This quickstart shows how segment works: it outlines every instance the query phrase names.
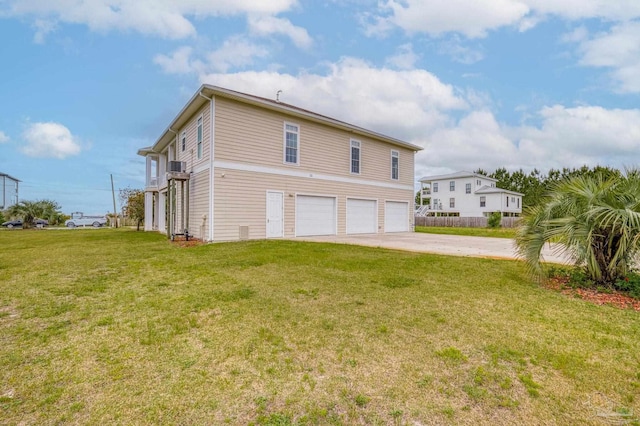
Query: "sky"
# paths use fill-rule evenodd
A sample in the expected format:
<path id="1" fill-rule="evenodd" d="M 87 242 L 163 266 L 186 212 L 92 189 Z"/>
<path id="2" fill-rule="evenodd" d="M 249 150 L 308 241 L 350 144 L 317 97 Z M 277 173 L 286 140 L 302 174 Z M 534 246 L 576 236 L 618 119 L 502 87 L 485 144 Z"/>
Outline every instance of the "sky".
<path id="1" fill-rule="evenodd" d="M 282 101 L 425 147 L 416 157 L 416 177 L 464 170 L 547 170 L 554 168 L 602 165 L 622 168 L 640 166 L 640 0 L 353 0 L 0 0 L 0 171 L 20 179 L 20 200 L 54 199 L 65 212 L 105 213 L 113 210 L 110 176 L 116 189 L 144 187 L 145 160 L 136 154 L 139 148 L 152 145 L 202 83 L 206 83 L 274 99 L 278 90 Z"/>

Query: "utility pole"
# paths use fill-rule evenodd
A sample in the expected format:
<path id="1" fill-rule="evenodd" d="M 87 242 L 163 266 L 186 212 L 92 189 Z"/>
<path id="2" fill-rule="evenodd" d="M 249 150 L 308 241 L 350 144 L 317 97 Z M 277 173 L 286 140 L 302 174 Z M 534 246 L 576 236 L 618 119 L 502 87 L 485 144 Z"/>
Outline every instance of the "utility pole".
<path id="1" fill-rule="evenodd" d="M 116 208 L 115 194 L 114 187 L 113 179 L 113 175 L 111 173 L 111 180 L 112 194 L 113 202 L 114 220 L 115 226 L 117 229 L 118 225 L 118 218 Z"/>

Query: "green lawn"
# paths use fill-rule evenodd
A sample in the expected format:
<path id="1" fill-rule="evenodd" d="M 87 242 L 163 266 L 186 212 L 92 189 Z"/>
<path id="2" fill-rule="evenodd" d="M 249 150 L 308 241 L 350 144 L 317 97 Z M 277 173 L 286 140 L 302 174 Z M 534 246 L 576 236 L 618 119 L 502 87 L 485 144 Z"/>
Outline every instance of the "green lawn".
<path id="1" fill-rule="evenodd" d="M 353 246 L 285 241 L 259 241 L 178 248 L 159 235 L 128 230 L 1 231 L 0 236 L 0 414 L 1 424 L 335 424 L 506 424 L 600 424 L 611 419 L 635 422 L 640 411 L 640 313 L 593 305 L 543 289 L 530 280 L 519 262 L 419 254 Z"/>
<path id="2" fill-rule="evenodd" d="M 454 227 L 436 227 L 416 226 L 414 231 L 418 232 L 436 234 L 456 235 L 469 236 L 492 237 L 503 238 L 515 238 L 515 228 L 476 228 Z"/>

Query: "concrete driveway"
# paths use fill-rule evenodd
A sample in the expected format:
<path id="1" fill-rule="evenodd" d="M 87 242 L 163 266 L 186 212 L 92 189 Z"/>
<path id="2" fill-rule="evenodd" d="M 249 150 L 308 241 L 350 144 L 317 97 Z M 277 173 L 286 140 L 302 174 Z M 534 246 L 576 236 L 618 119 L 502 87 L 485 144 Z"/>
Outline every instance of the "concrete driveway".
<path id="1" fill-rule="evenodd" d="M 516 259 L 515 247 L 513 239 L 430 234 L 429 233 L 410 233 L 397 233 L 327 236 L 301 237 L 295 239 L 316 242 L 326 242 L 377 247 L 417 252 L 433 253 L 458 256 L 509 259 Z M 555 263 L 569 263 L 566 258 L 553 253 L 554 246 L 545 245 L 542 255 L 545 261 Z"/>

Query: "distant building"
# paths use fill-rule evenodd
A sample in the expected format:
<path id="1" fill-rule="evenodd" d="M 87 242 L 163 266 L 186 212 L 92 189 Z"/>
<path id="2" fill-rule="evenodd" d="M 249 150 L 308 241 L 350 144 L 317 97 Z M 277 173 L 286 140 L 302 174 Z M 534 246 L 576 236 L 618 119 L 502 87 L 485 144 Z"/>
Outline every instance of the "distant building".
<path id="1" fill-rule="evenodd" d="M 486 176 L 471 172 L 462 171 L 454 173 L 420 178 L 422 186 L 422 198 L 430 198 L 430 204 L 420 208 L 421 215 L 434 216 L 486 217 L 493 212 L 501 212 L 503 216 L 518 217 L 522 212 L 522 193 L 503 189 L 496 186 L 497 180 Z"/>
<path id="2" fill-rule="evenodd" d="M 18 203 L 18 194 L 19 180 L 7 174 L 0 172 L 0 209 L 4 209 L 8 207 Z"/>

